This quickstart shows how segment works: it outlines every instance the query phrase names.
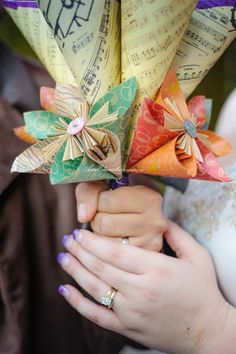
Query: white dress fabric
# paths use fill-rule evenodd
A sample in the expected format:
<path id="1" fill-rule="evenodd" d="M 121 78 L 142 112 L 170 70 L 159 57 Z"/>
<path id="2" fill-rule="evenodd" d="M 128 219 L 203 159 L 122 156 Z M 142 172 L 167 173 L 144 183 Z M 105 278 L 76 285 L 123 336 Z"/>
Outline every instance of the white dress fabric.
<path id="1" fill-rule="evenodd" d="M 234 180 L 228 183 L 212 182 L 190 180 L 186 192 L 183 194 L 169 187 L 166 191 L 164 199 L 164 212 L 170 219 L 176 222 L 191 234 L 200 243 L 208 250 L 211 255 L 214 262 L 220 288 L 224 296 L 232 305 L 236 306 L 236 163 L 227 171 Z"/>

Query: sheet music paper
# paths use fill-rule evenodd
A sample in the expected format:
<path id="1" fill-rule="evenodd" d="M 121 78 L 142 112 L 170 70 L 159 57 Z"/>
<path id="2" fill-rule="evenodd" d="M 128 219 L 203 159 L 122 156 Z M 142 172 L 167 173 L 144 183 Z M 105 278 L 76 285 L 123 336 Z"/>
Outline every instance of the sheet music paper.
<path id="1" fill-rule="evenodd" d="M 120 83 L 120 5 L 117 0 L 88 0 L 83 2 L 79 0 L 75 0 L 69 3 L 58 0 L 40 0 L 39 5 L 46 20 L 61 50 L 68 65 L 72 71 L 78 85 L 90 104 L 97 100 L 113 87 Z"/>
<path id="2" fill-rule="evenodd" d="M 138 92 L 136 98 L 133 117 L 132 118 L 130 140 L 132 140 L 137 119 L 138 111 L 141 100 L 145 97 L 155 98 L 158 90 L 161 85 L 167 71 L 173 58 L 188 23 L 196 2 L 193 0 L 160 0 L 156 1 L 150 0 L 122 0 L 121 5 L 122 27 L 122 81 L 134 75 L 138 82 Z"/>
<path id="3" fill-rule="evenodd" d="M 39 8 L 36 1 L 10 1 L 4 0 L 3 4 L 9 14 L 39 58 L 55 81 L 70 83 L 75 84 L 73 76 L 67 65 L 53 36 Z"/>
<path id="4" fill-rule="evenodd" d="M 196 9 L 193 13 L 188 27 L 185 32 L 172 64 L 177 68 L 177 76 L 186 97 L 190 95 L 197 86 L 236 36 L 236 18 L 235 14 L 236 10 L 236 6 L 224 6 L 222 7 L 215 7 L 203 9 Z"/>

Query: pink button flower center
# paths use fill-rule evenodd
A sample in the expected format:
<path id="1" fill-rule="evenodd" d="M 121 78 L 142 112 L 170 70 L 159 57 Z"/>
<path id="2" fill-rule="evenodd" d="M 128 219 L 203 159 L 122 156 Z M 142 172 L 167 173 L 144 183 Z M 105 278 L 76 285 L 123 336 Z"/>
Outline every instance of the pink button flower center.
<path id="1" fill-rule="evenodd" d="M 81 132 L 85 125 L 85 121 L 83 117 L 79 116 L 75 119 L 76 120 L 71 121 L 69 125 L 68 126 L 67 131 L 69 135 L 75 135 Z"/>

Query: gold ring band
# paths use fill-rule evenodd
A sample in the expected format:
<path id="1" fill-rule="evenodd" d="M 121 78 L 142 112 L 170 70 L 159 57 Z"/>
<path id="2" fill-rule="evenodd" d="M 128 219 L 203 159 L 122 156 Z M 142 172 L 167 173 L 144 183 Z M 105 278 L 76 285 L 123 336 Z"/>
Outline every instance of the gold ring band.
<path id="1" fill-rule="evenodd" d="M 104 295 L 106 296 L 101 298 L 101 304 L 109 308 L 110 309 L 112 309 L 113 304 L 115 296 L 117 292 L 118 291 L 114 288 L 112 286 L 108 291 L 106 295 Z"/>

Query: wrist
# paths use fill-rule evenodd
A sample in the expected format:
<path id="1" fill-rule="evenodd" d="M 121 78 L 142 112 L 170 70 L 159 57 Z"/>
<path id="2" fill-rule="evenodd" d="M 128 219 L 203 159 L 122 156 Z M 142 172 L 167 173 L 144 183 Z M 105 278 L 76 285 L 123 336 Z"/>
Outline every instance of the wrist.
<path id="1" fill-rule="evenodd" d="M 217 306 L 213 306 L 214 309 L 209 317 L 208 315 L 205 324 L 202 337 L 202 341 L 200 341 L 199 345 L 195 351 L 192 352 L 195 354 L 219 354 L 224 353 L 231 354 L 235 354 L 236 342 L 236 309 L 224 300 L 222 300 Z"/>

